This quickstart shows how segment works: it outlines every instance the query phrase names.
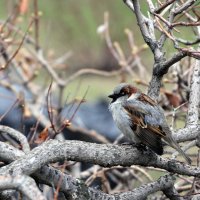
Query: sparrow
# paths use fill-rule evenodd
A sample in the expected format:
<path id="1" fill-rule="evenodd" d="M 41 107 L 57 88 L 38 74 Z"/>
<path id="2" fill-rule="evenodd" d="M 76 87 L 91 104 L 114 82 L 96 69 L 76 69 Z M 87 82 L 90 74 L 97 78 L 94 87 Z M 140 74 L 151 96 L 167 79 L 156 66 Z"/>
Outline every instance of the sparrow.
<path id="1" fill-rule="evenodd" d="M 191 159 L 185 154 L 176 141 L 172 138 L 172 132 L 169 127 L 166 120 L 163 109 L 151 98 L 147 95 L 143 93 L 137 88 L 130 84 L 126 83 L 122 83 L 115 87 L 112 94 L 108 96 L 112 100 L 109 106 L 109 110 L 111 111 L 113 118 L 117 126 L 124 135 L 132 142 L 138 144 L 142 144 L 147 146 L 157 154 L 162 156 L 163 152 L 163 146 L 162 139 L 170 146 L 178 151 L 184 158 L 188 164 L 191 164 Z"/>

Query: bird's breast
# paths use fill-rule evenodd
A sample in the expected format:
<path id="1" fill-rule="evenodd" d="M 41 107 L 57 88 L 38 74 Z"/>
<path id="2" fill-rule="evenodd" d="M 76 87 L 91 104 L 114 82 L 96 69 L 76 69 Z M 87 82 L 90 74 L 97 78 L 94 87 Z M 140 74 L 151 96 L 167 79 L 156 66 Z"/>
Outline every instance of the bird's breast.
<path id="1" fill-rule="evenodd" d="M 128 114 L 126 110 L 125 110 L 121 104 L 116 102 L 117 103 L 114 103 L 110 104 L 109 109 L 111 112 L 114 120 L 117 126 L 120 130 L 127 138 L 133 142 L 138 142 L 138 138 L 137 137 L 131 128 L 131 119 Z"/>

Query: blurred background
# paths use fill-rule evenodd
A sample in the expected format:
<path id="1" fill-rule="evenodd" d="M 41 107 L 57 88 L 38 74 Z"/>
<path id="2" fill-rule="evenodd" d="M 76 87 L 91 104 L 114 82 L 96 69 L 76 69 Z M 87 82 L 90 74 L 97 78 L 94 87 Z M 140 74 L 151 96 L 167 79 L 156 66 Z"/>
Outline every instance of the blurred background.
<path id="1" fill-rule="evenodd" d="M 22 127 L 22 123 L 19 118 L 12 114 L 13 110 L 19 115 L 20 102 L 24 108 L 22 115 L 26 120 L 28 116 L 34 115 L 34 120 L 42 120 L 38 117 L 43 113 L 47 119 L 43 125 L 46 128 L 50 117 L 47 111 L 51 108 L 56 111 L 53 117 L 60 116 L 55 120 L 60 121 L 62 117 L 70 119 L 82 116 L 78 123 L 75 119 L 75 124 L 106 134 L 108 127 L 114 127 L 111 132 L 119 134 L 118 130 L 113 123 L 112 118 L 108 110 L 108 105 L 109 101 L 108 96 L 116 85 L 121 82 L 129 82 L 134 84 L 145 92 L 147 91 L 152 72 L 152 67 L 154 63 L 152 53 L 148 47 L 144 42 L 136 21 L 134 13 L 120 0 L 99 1 L 89 0 L 80 1 L 72 0 L 64 0 L 54 1 L 44 0 L 40 1 L 36 0 L 2 0 L 0 3 L 0 28 L 1 32 L 0 45 L 1 56 L 0 61 L 1 69 L 0 73 L 1 83 L 0 98 L 1 104 L 1 121 L 13 126 L 18 118 L 18 127 Z M 158 100 L 161 106 L 168 111 L 166 115 L 171 121 L 172 110 L 188 100 L 189 91 L 188 86 L 190 82 L 192 61 L 189 57 L 170 68 L 169 73 L 164 77 L 160 96 Z M 183 26 L 174 31 L 176 35 L 188 40 L 195 38 L 195 34 L 191 34 L 190 30 Z M 167 39 L 164 45 L 164 48 L 166 57 L 172 57 L 175 51 L 174 45 L 171 39 Z M 177 122 L 177 127 L 184 127 L 185 111 L 183 106 L 181 114 L 181 120 Z M 148 16 L 148 7 L 146 1 L 141 1 L 141 9 L 144 14 Z M 159 37 L 162 32 L 156 27 L 156 36 Z M 98 115 L 102 120 L 98 128 L 95 122 L 99 120 Z M 186 20 L 182 14 L 176 21 Z M 62 112 L 67 106 L 72 105 L 69 111 Z M 164 26 L 159 21 L 161 30 Z M 51 103 L 48 102 L 51 94 Z M 89 118 L 83 118 L 86 114 Z M 43 108 L 47 109 L 46 112 L 42 110 Z M 33 121 L 29 126 L 33 126 Z"/>
<path id="2" fill-rule="evenodd" d="M 0 7 L 0 96 L 0 123 L 15 128 L 26 135 L 31 146 L 34 147 L 51 138 L 68 139 L 73 139 L 101 143 L 120 142 L 120 133 L 114 123 L 108 108 L 109 102 L 108 96 L 116 85 L 122 82 L 129 82 L 134 84 L 146 93 L 151 76 L 154 62 L 152 53 L 144 42 L 139 29 L 133 12 L 120 0 L 103 0 L 99 1 L 91 0 L 61 0 L 57 1 L 49 0 L 0 0 Z M 172 66 L 165 76 L 158 100 L 160 104 L 165 110 L 166 117 L 174 129 L 184 127 L 187 110 L 187 103 L 189 95 L 189 87 L 192 71 L 192 61 L 189 57 Z M 126 170 L 120 169 L 120 178 L 112 179 L 112 174 L 101 169 L 110 179 L 112 189 L 122 180 L 120 191 L 126 190 L 129 185 L 136 187 L 142 184 L 138 173 L 145 174 L 145 182 L 153 179 L 146 176 L 147 169 L 142 170 L 137 166 L 132 174 L 125 174 Z M 89 166 L 66 161 L 67 172 L 74 173 L 77 166 L 80 172 Z M 164 48 L 166 52 L 166 57 L 172 56 L 175 52 L 173 42 L 168 38 L 165 43 Z M 191 34 L 186 27 L 177 28 L 181 31 L 174 33 L 188 39 L 195 39 L 195 34 Z M 8 136 L 1 134 L 0 141 L 8 140 L 18 148 L 22 147 Z M 140 1 L 143 13 L 147 15 L 147 1 Z M 153 178 L 159 177 L 163 172 L 149 170 Z M 90 174 L 88 185 L 99 185 L 95 183 L 96 178 L 90 180 Z M 156 29 L 156 36 L 160 36 L 163 32 Z M 104 191 L 109 192 L 108 188 L 103 188 Z M 173 152 L 167 150 L 169 156 Z M 102 189 L 104 185 L 104 179 L 102 179 Z M 153 1 L 160 5 L 160 1 Z M 160 22 L 162 28 L 166 26 Z M 77 172 L 75 177 L 80 177 Z M 167 13 L 162 16 L 167 17 Z M 181 20 L 186 18 L 182 16 Z M 57 163 L 59 169 L 60 163 Z"/>
<path id="3" fill-rule="evenodd" d="M 119 69 L 119 63 L 113 56 L 108 48 L 105 40 L 101 33 L 98 33 L 98 29 L 104 22 L 104 13 L 109 12 L 109 22 L 110 36 L 113 42 L 118 41 L 126 57 L 130 54 L 131 50 L 125 33 L 125 29 L 128 28 L 133 32 L 136 45 L 140 46 L 144 43 L 132 12 L 124 5 L 123 1 L 110 0 L 108 1 L 100 1 L 86 0 L 82 1 L 64 0 L 55 1 L 43 0 L 38 2 L 39 19 L 38 28 L 38 38 L 40 47 L 44 50 L 46 56 L 52 60 L 60 57 L 64 54 L 68 54 L 69 58 L 61 65 L 57 66 L 57 71 L 62 73 L 63 77 L 68 77 L 73 73 L 79 69 L 88 68 L 92 68 L 109 71 Z M 81 86 L 80 90 L 84 90 L 89 84 L 90 88 L 87 95 L 87 99 L 94 100 L 100 96 L 105 97 L 116 84 L 120 81 L 118 77 L 114 76 L 107 78 L 103 76 L 90 75 L 79 77 L 69 84 L 69 88 L 72 89 L 81 81 Z M 0 19 L 6 19 L 14 13 L 14 6 L 19 6 L 19 14 L 15 22 L 19 28 L 25 31 L 30 23 L 30 17 L 34 15 L 34 5 L 33 1 L 27 0 L 18 1 L 8 0 L 2 0 L 0 3 Z M 152 57 L 149 50 L 149 48 L 141 53 L 143 64 L 148 66 L 151 70 L 152 62 Z M 144 1 L 141 9 L 146 9 L 146 4 Z M 29 32 L 33 31 L 32 35 L 34 36 L 34 27 L 31 27 Z"/>
<path id="4" fill-rule="evenodd" d="M 146 93 L 151 76 L 153 61 L 153 57 L 150 50 L 143 40 L 134 15 L 132 11 L 120 0 L 99 1 L 89 0 L 80 1 L 68 0 L 51 1 L 47 0 L 37 1 L 39 0 L 0 0 L 1 38 L 0 44 L 1 50 L 1 60 L 0 58 L 1 70 L 0 77 L 2 81 L 0 90 L 1 100 L 1 112 L 2 116 L 0 120 L 4 123 L 19 129 L 23 124 L 19 115 L 26 119 L 30 116 L 34 115 L 34 120 L 42 120 L 38 117 L 44 112 L 46 120 L 42 127 L 48 127 L 48 121 L 52 122 L 48 113 L 50 108 L 56 112 L 51 117 L 59 116 L 56 120 L 61 122 L 61 118 L 73 119 L 73 123 L 79 126 L 98 131 L 104 135 L 112 135 L 112 141 L 120 133 L 113 123 L 112 118 L 108 110 L 108 105 L 109 101 L 108 96 L 116 85 L 121 82 L 128 82 L 133 83 Z M 187 88 L 190 79 L 186 75 L 180 76 L 184 71 L 183 68 L 190 68 L 190 60 L 182 62 L 170 69 L 170 73 L 165 76 L 164 82 L 159 103 L 164 109 L 168 109 L 170 121 L 172 108 L 181 105 L 188 97 L 188 92 L 183 91 L 180 87 L 183 76 Z M 165 44 L 166 56 L 172 56 L 175 52 L 171 40 L 167 40 Z M 144 14 L 148 15 L 148 7 L 146 1 L 141 1 L 141 9 Z M 30 132 L 30 127 L 34 126 L 35 121 L 31 121 L 26 132 Z M 20 102 L 26 108 L 19 113 Z M 189 35 L 189 31 L 185 31 L 183 37 Z M 185 123 L 179 122 L 178 127 L 182 127 Z M 185 112 L 181 115 L 184 121 Z M 51 102 L 47 103 L 51 94 Z M 100 124 L 94 122 L 101 120 Z M 71 105 L 72 108 L 65 110 Z M 18 119 L 17 126 L 15 120 Z M 155 33 L 159 36 L 160 32 Z M 109 127 L 111 127 L 108 134 Z"/>

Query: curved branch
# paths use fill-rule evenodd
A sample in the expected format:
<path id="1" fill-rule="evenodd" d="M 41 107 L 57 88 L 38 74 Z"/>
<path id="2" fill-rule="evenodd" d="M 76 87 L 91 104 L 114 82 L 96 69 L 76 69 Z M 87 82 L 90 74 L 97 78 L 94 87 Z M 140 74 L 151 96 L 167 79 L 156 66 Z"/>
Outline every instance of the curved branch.
<path id="1" fill-rule="evenodd" d="M 19 150 L 16 148 L 10 145 L 0 141 L 0 160 L 4 162 L 9 163 L 18 159 L 24 155 L 26 154 L 23 151 Z"/>
<path id="2" fill-rule="evenodd" d="M 152 166 L 158 168 L 164 169 L 170 172 L 191 176 L 195 176 L 200 177 L 200 168 L 190 166 L 180 162 L 173 160 L 163 158 L 157 155 L 150 151 L 140 151 L 134 147 L 130 145 L 123 146 L 108 144 L 99 144 L 77 141 L 64 141 L 64 142 L 53 140 L 49 140 L 33 150 L 28 154 L 24 156 L 19 160 L 17 160 L 9 165 L 1 168 L 0 170 L 0 174 L 11 173 L 15 175 L 22 173 L 28 175 L 32 174 L 43 166 L 51 162 L 54 162 L 66 159 L 67 160 L 86 162 L 100 165 L 104 167 L 108 167 L 120 165 L 123 166 L 139 165 L 144 166 Z"/>
<path id="3" fill-rule="evenodd" d="M 141 187 L 140 187 L 128 192 L 125 192 L 113 195 L 104 193 L 104 192 L 98 190 L 90 187 L 87 187 L 84 183 L 79 180 L 74 178 L 70 175 L 65 174 L 58 170 L 50 166 L 43 166 L 32 175 L 39 183 L 46 184 L 50 186 L 54 185 L 55 186 L 60 186 L 60 191 L 65 193 L 66 196 L 70 198 L 74 197 L 74 195 L 77 196 L 77 200 L 80 199 L 87 199 L 96 200 L 97 196 L 102 198 L 100 199 L 114 199 L 119 198 L 120 200 L 131 199 L 139 199 L 143 198 L 152 193 L 160 190 L 166 188 L 171 189 L 167 187 L 169 186 L 173 186 L 173 182 L 172 182 L 170 177 L 170 179 L 166 179 L 164 180 L 168 182 L 161 183 L 159 180 L 161 179 L 163 180 L 163 176 L 157 181 L 150 184 L 147 184 Z M 20 151 L 22 155 L 25 155 L 22 151 L 18 150 L 19 152 L 15 151 L 11 151 L 15 148 L 10 145 L 5 146 L 5 144 L 4 143 L 0 143 L 0 149 L 4 149 L 4 150 L 0 155 L 0 159 L 4 158 L 6 154 L 7 155 L 8 155 L 12 152 L 13 156 L 7 158 L 7 161 L 10 162 L 14 161 L 14 160 L 19 158 L 18 155 Z M 60 180 L 62 180 L 61 184 Z M 9 149 L 11 148 L 12 150 Z"/>
<path id="4" fill-rule="evenodd" d="M 41 192 L 37 187 L 34 180 L 31 178 L 27 176 L 22 175 L 16 176 L 4 175 L 6 176 L 0 176 L 0 190 L 15 189 L 21 191 L 28 199 L 33 200 L 37 199 L 38 200 L 44 200 L 46 199 L 42 194 Z"/>
<path id="5" fill-rule="evenodd" d="M 167 175 L 160 178 L 157 181 L 147 184 L 128 192 L 125 192 L 113 195 L 105 193 L 96 189 L 86 186 L 83 182 L 79 180 L 74 178 L 70 175 L 65 174 L 58 170 L 50 166 L 43 166 L 33 174 L 33 177 L 40 183 L 46 184 L 50 186 L 54 185 L 55 186 L 60 185 L 60 191 L 64 192 L 67 197 L 77 196 L 77 200 L 80 199 L 87 199 L 96 200 L 98 196 L 102 199 L 113 199 L 113 200 L 117 198 L 121 200 L 136 199 L 142 199 L 150 194 L 155 192 L 161 190 L 169 197 L 172 199 L 179 199 L 178 194 L 173 186 L 174 182 L 174 177 Z M 51 151 L 55 151 L 55 148 L 59 148 L 54 145 L 53 149 L 52 142 L 62 146 L 63 142 L 61 143 L 57 141 L 52 141 L 45 144 L 45 146 L 49 146 Z M 8 162 L 12 162 L 13 160 L 18 159 L 18 154 L 15 150 L 12 157 L 8 158 Z M 5 155 L 10 154 L 9 148 L 6 148 L 4 151 Z M 27 166 L 30 166 L 30 163 L 34 160 L 32 156 L 31 161 L 27 159 Z M 4 144 L 0 142 L 0 149 L 4 149 Z M 74 141 L 72 141 L 71 145 L 72 151 L 74 148 Z M 80 142 L 75 142 L 81 147 L 84 143 Z M 127 148 L 127 146 L 121 146 L 129 151 L 132 147 Z M 48 152 L 45 154 L 50 155 L 46 148 L 42 150 Z M 26 160 L 22 159 L 22 161 L 17 161 L 22 163 Z M 0 158 L 2 158 L 3 154 L 0 154 Z M 13 148 L 12 146 L 8 145 L 8 147 Z M 90 146 L 90 143 L 85 143 Z M 21 150 L 21 154 L 26 155 L 22 152 Z M 37 160 L 33 161 L 37 163 Z M 16 166 L 16 161 L 14 165 Z M 62 180 L 62 183 L 59 181 Z M 116 148 L 120 146 L 114 147 Z M 94 154 L 98 154 L 97 152 Z M 172 161 L 172 163 L 174 162 L 176 161 Z M 173 168 L 173 164 L 171 167 Z M 70 140 L 69 143 L 70 146 Z M 32 152 L 29 153 L 32 154 Z M 105 146 L 107 145 L 102 145 Z M 169 160 L 168 163 L 169 165 Z"/>
<path id="6" fill-rule="evenodd" d="M 162 191 L 169 197 L 173 197 L 174 199 L 176 196 L 176 200 L 179 200 L 178 194 L 174 187 L 173 187 L 175 179 L 174 177 L 170 175 L 166 175 L 161 177 L 156 181 L 151 183 L 145 184 L 131 191 L 118 193 L 118 194 L 111 195 L 113 194 L 107 194 L 99 190 L 95 189 L 91 187 L 87 187 L 84 183 L 79 180 L 74 178 L 70 175 L 64 174 L 58 170 L 45 166 L 41 172 L 40 170 L 40 175 L 41 173 L 42 177 L 38 176 L 37 177 L 40 183 L 41 182 L 51 186 L 52 181 L 56 186 L 61 176 L 62 178 L 62 182 L 60 185 L 60 191 L 64 192 L 68 197 L 72 195 L 72 194 L 76 194 L 77 196 L 77 200 L 80 199 L 88 199 L 95 200 L 99 198 L 103 200 L 112 199 L 128 200 L 132 199 L 137 200 L 146 199 L 147 196 L 153 193 L 161 190 Z M 50 175 L 52 174 L 55 176 Z"/>
<path id="7" fill-rule="evenodd" d="M 20 132 L 14 129 L 7 126 L 1 125 L 0 126 L 0 132 L 6 133 L 7 134 L 11 136 L 19 142 L 20 142 L 21 146 L 22 146 L 22 150 L 26 153 L 28 153 L 30 151 L 30 147 L 26 137 Z"/>
<path id="8" fill-rule="evenodd" d="M 177 53 L 168 60 L 162 63 L 157 69 L 155 68 L 153 72 L 155 73 L 153 74 L 159 74 L 157 75 L 161 76 L 167 73 L 169 68 L 174 64 L 181 60 L 183 58 L 187 56 L 187 52 L 186 52 L 181 51 Z"/>

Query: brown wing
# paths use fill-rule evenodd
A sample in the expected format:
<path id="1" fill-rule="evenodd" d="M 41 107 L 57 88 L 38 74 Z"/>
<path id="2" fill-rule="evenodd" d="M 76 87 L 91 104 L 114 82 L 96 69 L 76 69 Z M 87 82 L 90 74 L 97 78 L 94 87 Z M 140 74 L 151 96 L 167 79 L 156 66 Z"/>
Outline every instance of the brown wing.
<path id="1" fill-rule="evenodd" d="M 141 127 L 142 128 L 150 129 L 151 132 L 154 132 L 154 134 L 160 137 L 165 137 L 166 135 L 164 131 L 163 131 L 161 126 L 158 125 L 158 126 L 150 124 L 145 121 L 145 115 L 149 115 L 149 113 L 147 113 L 141 110 L 139 110 L 133 106 L 126 106 L 124 107 L 131 119 L 133 123 L 134 124 L 135 124 Z"/>
<path id="2" fill-rule="evenodd" d="M 154 133 L 151 129 L 146 128 L 142 128 L 138 126 L 137 129 L 136 133 L 140 139 L 142 143 L 143 143 L 148 146 L 148 147 L 159 155 L 162 155 L 163 153 L 163 147 L 161 137 L 160 137 Z"/>
<path id="3" fill-rule="evenodd" d="M 157 105 L 157 103 L 147 95 L 143 93 L 141 93 L 141 94 L 138 98 L 140 101 L 145 102 L 153 106 Z"/>
<path id="4" fill-rule="evenodd" d="M 161 138 L 165 136 L 165 134 L 160 126 L 157 126 L 149 124 L 145 121 L 145 115 L 148 114 L 137 110 L 137 109 L 132 106 L 126 106 L 125 108 L 129 115 L 134 125 L 133 125 L 132 129 L 141 141 L 143 143 L 148 146 L 159 155 L 163 154 L 163 150 Z M 135 126 L 136 124 L 136 128 Z"/>

